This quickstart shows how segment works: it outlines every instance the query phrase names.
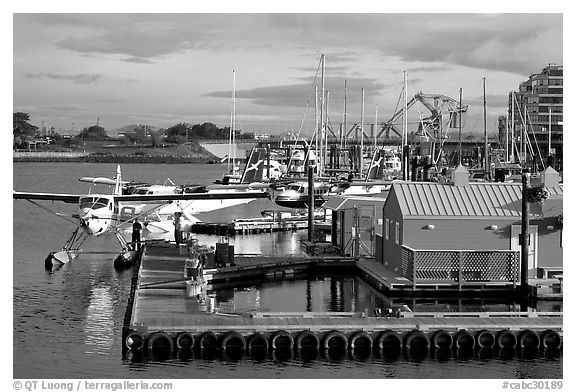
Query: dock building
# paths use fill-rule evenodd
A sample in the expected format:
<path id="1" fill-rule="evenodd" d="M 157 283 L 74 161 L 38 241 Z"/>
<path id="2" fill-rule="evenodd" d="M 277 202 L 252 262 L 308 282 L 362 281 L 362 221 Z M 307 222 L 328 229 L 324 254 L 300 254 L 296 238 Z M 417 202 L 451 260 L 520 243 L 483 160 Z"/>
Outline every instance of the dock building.
<path id="1" fill-rule="evenodd" d="M 332 219 L 331 240 L 332 244 L 340 250 L 341 255 L 346 256 L 365 256 L 374 257 L 376 252 L 375 234 L 380 231 L 383 223 L 381 215 L 382 208 L 386 199 L 385 197 L 347 196 L 333 196 L 325 203 L 323 207 L 332 213 Z"/>
<path id="2" fill-rule="evenodd" d="M 423 282 L 465 285 L 482 283 L 508 285 L 518 285 L 520 273 L 520 247 L 519 242 L 522 214 L 522 185 L 517 183 L 469 182 L 467 170 L 461 165 L 454 173 L 454 184 L 411 182 L 395 182 L 383 206 L 383 228 L 376 241 L 382 251 L 381 258 L 376 260 L 386 268 L 416 283 Z M 542 185 L 550 195 L 544 202 L 530 203 L 530 214 L 529 277 L 549 277 L 562 272 L 562 202 L 563 188 L 559 184 L 559 174 L 549 167 L 539 178 L 533 181 L 532 186 Z"/>

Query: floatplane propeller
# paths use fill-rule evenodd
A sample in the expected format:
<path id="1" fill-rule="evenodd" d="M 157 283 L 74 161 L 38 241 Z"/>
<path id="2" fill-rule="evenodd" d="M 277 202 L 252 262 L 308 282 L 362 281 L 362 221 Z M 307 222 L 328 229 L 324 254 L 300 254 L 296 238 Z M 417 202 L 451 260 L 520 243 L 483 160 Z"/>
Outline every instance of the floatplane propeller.
<path id="1" fill-rule="evenodd" d="M 236 199 L 247 198 L 246 193 L 240 192 L 210 192 L 200 190 L 193 193 L 152 194 L 122 194 L 122 187 L 129 183 L 121 180 L 120 166 L 118 166 L 115 180 L 101 177 L 83 177 L 81 181 L 114 186 L 114 190 L 112 194 L 89 193 L 80 195 L 72 194 L 13 192 L 13 199 L 19 199 L 26 200 L 76 226 L 70 237 L 59 251 L 51 252 L 45 260 L 46 267 L 51 268 L 54 263 L 64 264 L 76 259 L 80 253 L 110 253 L 108 252 L 83 252 L 81 247 L 89 237 L 100 237 L 105 235 L 114 234 L 121 246 L 121 252 L 115 260 L 115 266 L 128 265 L 137 258 L 138 252 L 134 244 L 129 243 L 120 235 L 120 230 L 129 225 L 136 219 L 149 216 L 168 203 L 175 201 L 217 199 Z M 70 216 L 52 210 L 38 203 L 37 200 L 56 201 L 67 203 L 73 203 L 78 205 L 78 213 Z M 127 219 L 123 219 L 122 211 L 126 208 L 125 202 L 139 203 L 137 208 L 128 207 L 134 213 Z M 268 198 L 268 193 L 263 191 L 250 193 L 250 198 Z M 153 222 L 144 222 L 143 230 L 149 230 L 148 226 L 155 227 Z M 166 232 L 162 227 L 158 226 L 159 230 Z M 142 205 L 149 207 L 142 209 Z M 118 208 L 123 205 L 123 209 Z"/>

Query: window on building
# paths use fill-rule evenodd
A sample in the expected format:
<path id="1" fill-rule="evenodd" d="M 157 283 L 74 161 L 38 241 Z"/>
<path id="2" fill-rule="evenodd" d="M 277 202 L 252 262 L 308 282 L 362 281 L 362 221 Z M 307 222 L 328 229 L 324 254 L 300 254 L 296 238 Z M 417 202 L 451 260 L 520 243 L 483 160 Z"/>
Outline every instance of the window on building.
<path id="1" fill-rule="evenodd" d="M 395 243 L 398 244 L 399 244 L 400 231 L 399 226 L 400 228 L 399 222 L 395 222 Z"/>
<path id="2" fill-rule="evenodd" d="M 385 239 L 388 240 L 389 240 L 389 223 L 390 225 L 389 219 L 385 219 L 385 223 L 384 227 L 385 229 Z"/>

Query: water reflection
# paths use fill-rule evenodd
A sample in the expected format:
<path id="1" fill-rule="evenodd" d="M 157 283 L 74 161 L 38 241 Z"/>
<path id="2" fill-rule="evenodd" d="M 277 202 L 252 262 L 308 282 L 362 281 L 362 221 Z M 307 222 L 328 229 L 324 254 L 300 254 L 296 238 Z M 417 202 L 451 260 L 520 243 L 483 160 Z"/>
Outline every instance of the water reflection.
<path id="1" fill-rule="evenodd" d="M 92 287 L 90 291 L 90 302 L 86 310 L 86 317 L 84 329 L 85 337 L 86 353 L 93 353 L 106 354 L 112 352 L 114 343 L 111 337 L 114 327 L 114 302 L 111 294 L 109 288 L 100 286 L 101 287 Z"/>

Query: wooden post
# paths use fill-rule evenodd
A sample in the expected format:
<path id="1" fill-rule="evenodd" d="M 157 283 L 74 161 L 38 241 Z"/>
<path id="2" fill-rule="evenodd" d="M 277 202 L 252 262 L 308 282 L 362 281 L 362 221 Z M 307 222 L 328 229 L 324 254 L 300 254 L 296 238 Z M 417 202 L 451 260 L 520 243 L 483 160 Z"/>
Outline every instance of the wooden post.
<path id="1" fill-rule="evenodd" d="M 313 242 L 314 240 L 313 236 L 314 230 L 314 167 L 309 165 L 308 170 L 308 241 Z"/>
<path id="2" fill-rule="evenodd" d="M 354 223 L 355 229 L 354 227 L 355 232 L 353 233 L 354 235 L 354 254 L 355 260 L 359 260 L 360 240 L 360 234 L 359 229 L 360 223 L 359 211 L 358 207 L 354 207 L 355 214 Z"/>
<path id="3" fill-rule="evenodd" d="M 268 182 L 271 182 L 271 169 L 270 164 L 271 166 L 270 147 L 270 143 L 266 144 L 266 148 L 267 170 L 267 174 Z"/>
<path id="4" fill-rule="evenodd" d="M 412 250 L 411 249 L 412 259 L 412 288 L 415 293 L 416 290 L 416 279 L 417 259 L 417 254 Z"/>
<path id="5" fill-rule="evenodd" d="M 528 184 L 530 173 L 522 173 L 522 211 L 521 234 L 520 238 L 521 252 L 521 289 L 524 295 L 527 295 L 529 291 L 528 282 L 528 261 L 529 239 L 529 214 L 528 191 Z"/>

